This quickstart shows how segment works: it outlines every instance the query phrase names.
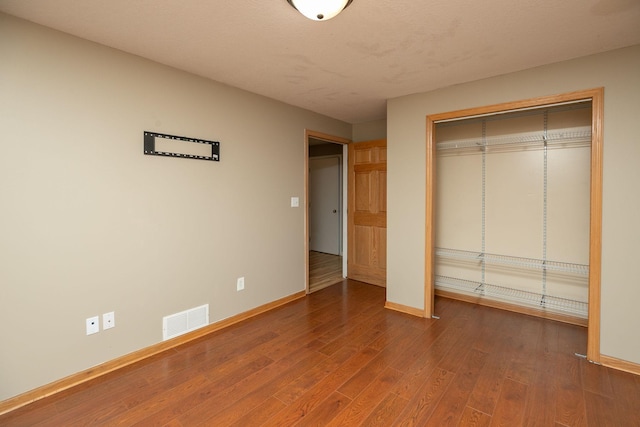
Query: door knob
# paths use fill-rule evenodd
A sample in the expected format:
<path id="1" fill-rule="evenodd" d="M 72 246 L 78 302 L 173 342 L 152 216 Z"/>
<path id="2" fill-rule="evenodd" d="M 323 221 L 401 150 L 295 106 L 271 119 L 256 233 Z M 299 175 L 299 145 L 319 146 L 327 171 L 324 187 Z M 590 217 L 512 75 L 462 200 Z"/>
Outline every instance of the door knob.
<path id="1" fill-rule="evenodd" d="M 335 209 L 334 208 L 333 213 L 337 213 L 337 210 Z"/>

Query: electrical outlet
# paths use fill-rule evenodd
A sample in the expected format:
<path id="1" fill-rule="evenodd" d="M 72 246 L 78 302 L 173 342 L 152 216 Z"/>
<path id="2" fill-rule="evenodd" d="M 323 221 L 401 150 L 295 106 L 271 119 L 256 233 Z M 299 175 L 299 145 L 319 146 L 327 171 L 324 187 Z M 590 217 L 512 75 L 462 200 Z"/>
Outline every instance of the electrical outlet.
<path id="1" fill-rule="evenodd" d="M 111 312 L 103 314 L 103 330 L 106 330 L 114 327 L 115 325 L 115 314 L 114 312 Z"/>
<path id="2" fill-rule="evenodd" d="M 244 289 L 244 277 L 241 277 L 237 279 L 237 291 L 245 290 Z"/>
<path id="3" fill-rule="evenodd" d="M 99 316 L 93 316 L 95 317 L 87 318 L 86 321 L 86 335 L 89 335 L 94 334 L 99 332 Z"/>

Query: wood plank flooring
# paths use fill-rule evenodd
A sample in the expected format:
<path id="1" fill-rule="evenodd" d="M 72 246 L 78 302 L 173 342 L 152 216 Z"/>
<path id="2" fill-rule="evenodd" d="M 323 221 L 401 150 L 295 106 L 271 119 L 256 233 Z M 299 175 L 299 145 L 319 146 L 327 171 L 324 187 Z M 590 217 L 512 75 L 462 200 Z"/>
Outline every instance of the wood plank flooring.
<path id="1" fill-rule="evenodd" d="M 422 319 L 383 308 L 385 288 L 346 280 L 296 301 L 110 375 L 0 417 L 1 426 L 84 426 L 88 425 L 163 426 L 421 426 L 640 426 L 640 377 L 592 364 L 574 355 L 586 350 L 586 330 L 580 327 L 438 297 L 435 304 L 440 320 Z"/>
<path id="2" fill-rule="evenodd" d="M 313 251 L 309 251 L 309 292 L 311 293 L 335 284 L 343 280 L 342 269 L 342 256 L 329 254 Z"/>

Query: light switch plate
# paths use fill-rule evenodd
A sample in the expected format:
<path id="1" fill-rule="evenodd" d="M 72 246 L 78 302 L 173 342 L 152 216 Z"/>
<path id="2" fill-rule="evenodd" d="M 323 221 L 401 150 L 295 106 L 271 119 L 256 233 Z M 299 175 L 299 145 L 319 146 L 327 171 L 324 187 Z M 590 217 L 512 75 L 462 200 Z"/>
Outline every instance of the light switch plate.
<path id="1" fill-rule="evenodd" d="M 297 197 L 291 197 L 291 207 L 299 207 L 299 198 Z"/>

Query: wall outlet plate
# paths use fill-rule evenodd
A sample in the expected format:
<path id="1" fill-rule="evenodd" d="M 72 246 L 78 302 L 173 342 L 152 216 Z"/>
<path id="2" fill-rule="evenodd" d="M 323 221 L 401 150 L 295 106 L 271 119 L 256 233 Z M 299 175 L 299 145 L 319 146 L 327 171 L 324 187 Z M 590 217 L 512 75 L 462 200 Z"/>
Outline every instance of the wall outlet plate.
<path id="1" fill-rule="evenodd" d="M 114 312 L 110 312 L 108 313 L 104 313 L 103 316 L 103 330 L 106 330 L 114 327 L 115 325 L 115 314 Z"/>
<path id="2" fill-rule="evenodd" d="M 244 289 L 244 277 L 241 277 L 237 279 L 237 291 L 245 290 Z"/>
<path id="3" fill-rule="evenodd" d="M 99 316 L 95 316 L 86 319 L 86 335 L 90 335 L 93 334 L 98 333 L 100 329 L 99 322 Z"/>

